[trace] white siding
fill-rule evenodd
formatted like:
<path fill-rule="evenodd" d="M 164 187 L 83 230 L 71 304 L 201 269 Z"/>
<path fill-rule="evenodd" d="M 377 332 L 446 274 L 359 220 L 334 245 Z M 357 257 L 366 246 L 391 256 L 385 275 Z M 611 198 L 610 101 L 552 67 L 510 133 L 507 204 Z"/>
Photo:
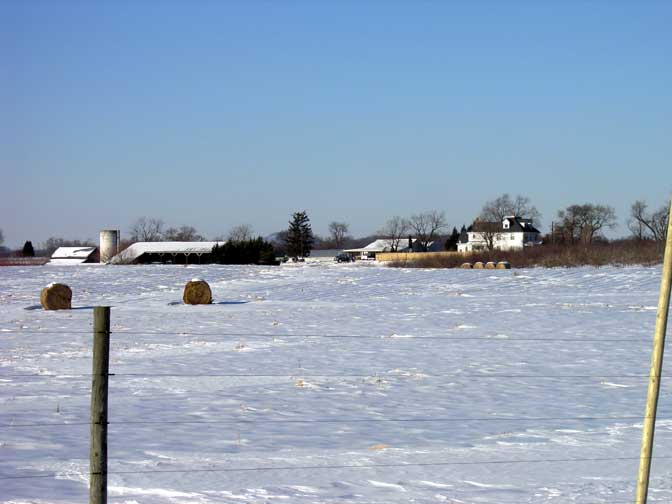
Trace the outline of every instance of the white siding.
<path fill-rule="evenodd" d="M 495 236 L 494 244 L 494 248 L 501 250 L 509 250 L 522 249 L 525 242 L 535 241 L 535 238 L 529 238 L 534 236 L 534 233 L 515 232 L 511 233 L 500 233 Z M 477 232 L 469 232 L 469 241 L 466 243 L 458 243 L 458 252 L 470 252 L 475 250 L 487 248 L 486 242 L 483 238 L 482 234 Z"/>

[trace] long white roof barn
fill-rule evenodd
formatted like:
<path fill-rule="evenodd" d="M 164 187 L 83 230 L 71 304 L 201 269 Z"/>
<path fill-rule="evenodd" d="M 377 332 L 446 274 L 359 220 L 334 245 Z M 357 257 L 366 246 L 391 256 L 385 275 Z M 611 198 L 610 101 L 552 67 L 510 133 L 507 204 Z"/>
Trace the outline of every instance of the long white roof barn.
<path fill-rule="evenodd" d="M 174 242 L 136 242 L 120 253 L 115 256 L 110 260 L 111 264 L 129 264 L 137 261 L 142 255 L 147 254 L 166 255 L 170 256 L 177 255 L 196 255 L 209 254 L 215 245 L 220 245 L 226 242 L 209 241 L 197 242 Z"/>

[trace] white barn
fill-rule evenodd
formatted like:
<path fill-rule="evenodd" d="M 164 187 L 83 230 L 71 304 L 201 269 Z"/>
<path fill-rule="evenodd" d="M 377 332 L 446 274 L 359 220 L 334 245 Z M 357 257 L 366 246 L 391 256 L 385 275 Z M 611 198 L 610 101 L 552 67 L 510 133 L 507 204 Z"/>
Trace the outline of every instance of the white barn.
<path fill-rule="evenodd" d="M 52 255 L 48 264 L 55 265 L 76 265 L 88 263 L 99 263 L 99 255 L 98 248 L 94 246 L 88 247 L 60 247 L 56 249 Z"/>
<path fill-rule="evenodd" d="M 162 263 L 172 263 L 189 264 L 205 262 L 209 262 L 213 247 L 216 245 L 221 245 L 226 242 L 204 241 L 202 242 L 138 242 L 134 243 L 111 259 L 111 264 L 126 264 L 149 263 L 155 262 Z"/>

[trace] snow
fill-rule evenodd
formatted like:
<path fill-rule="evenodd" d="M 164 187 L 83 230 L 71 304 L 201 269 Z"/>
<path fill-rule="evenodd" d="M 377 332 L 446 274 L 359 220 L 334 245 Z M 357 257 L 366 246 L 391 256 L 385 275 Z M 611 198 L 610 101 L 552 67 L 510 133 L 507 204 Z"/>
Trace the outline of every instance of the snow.
<path fill-rule="evenodd" d="M 54 252 L 51 258 L 72 259 L 80 259 L 84 260 L 96 250 L 96 247 L 58 247 Z"/>
<path fill-rule="evenodd" d="M 486 271 L 392 269 L 373 264 L 304 264 L 285 267 L 223 266 L 6 267 L 0 270 L 0 476 L 45 476 L 32 479 L 0 479 L 0 503 L 73 503 L 87 500 L 92 306 L 112 305 L 109 452 L 109 503 L 118 503 L 456 503 L 616 503 L 633 501 L 660 273 L 658 268 L 543 269 Z M 672 442 L 672 391 L 667 364 L 662 379 L 649 503 L 672 501 Z M 41 287 L 52 282 L 67 283 L 73 290 L 73 311 L 37 310 Z M 206 279 L 213 291 L 213 305 L 187 306 L 179 303 L 185 283 L 194 277 Z"/>
<path fill-rule="evenodd" d="M 52 266 L 55 265 L 59 266 L 76 265 L 83 264 L 89 257 L 92 254 L 96 251 L 96 247 L 59 247 L 54 251 L 48 264 Z"/>
<path fill-rule="evenodd" d="M 46 264 L 50 266 L 77 266 L 83 264 L 87 259 L 81 259 L 69 258 L 67 259 L 52 259 Z"/>

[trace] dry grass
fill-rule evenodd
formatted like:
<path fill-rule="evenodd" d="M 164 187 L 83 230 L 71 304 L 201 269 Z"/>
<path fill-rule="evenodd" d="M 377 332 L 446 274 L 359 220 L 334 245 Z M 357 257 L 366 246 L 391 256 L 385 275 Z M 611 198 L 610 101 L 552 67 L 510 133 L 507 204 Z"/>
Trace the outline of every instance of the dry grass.
<path fill-rule="evenodd" d="M 661 263 L 663 256 L 663 249 L 660 243 L 652 241 L 620 240 L 614 242 L 594 244 L 589 246 L 581 245 L 544 245 L 517 251 L 487 251 L 461 255 L 433 257 L 422 257 L 422 254 L 417 254 L 418 258 L 411 261 L 400 261 L 388 263 L 393 267 L 438 268 L 459 268 L 464 262 L 481 263 L 508 261 L 512 268 L 545 267 L 575 267 L 588 265 L 599 266 L 613 265 L 617 266 L 636 265 L 651 265 Z"/>
<path fill-rule="evenodd" d="M 5 257 L 0 259 L 0 266 L 41 266 L 49 262 L 50 258 L 48 257 Z"/>

